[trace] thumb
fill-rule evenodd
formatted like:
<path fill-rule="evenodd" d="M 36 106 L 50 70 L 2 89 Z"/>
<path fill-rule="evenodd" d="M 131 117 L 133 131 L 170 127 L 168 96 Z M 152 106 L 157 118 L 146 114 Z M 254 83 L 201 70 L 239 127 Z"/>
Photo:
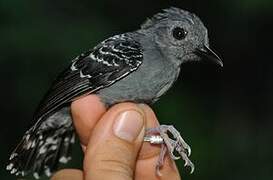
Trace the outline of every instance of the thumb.
<path fill-rule="evenodd" d="M 145 131 L 145 126 L 144 128 L 145 120 L 144 113 L 141 108 L 134 104 L 130 103 L 121 103 L 113 107 L 108 111 L 103 116 L 94 129 L 92 133 L 85 153 L 84 164 L 84 176 L 86 180 L 110 179 L 115 180 L 126 180 L 133 179 L 136 160 L 139 151 L 142 144 Z"/>

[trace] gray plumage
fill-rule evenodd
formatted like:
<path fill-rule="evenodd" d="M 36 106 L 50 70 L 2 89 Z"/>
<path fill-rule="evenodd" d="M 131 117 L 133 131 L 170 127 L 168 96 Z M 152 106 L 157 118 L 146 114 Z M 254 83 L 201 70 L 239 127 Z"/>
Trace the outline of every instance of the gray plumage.
<path fill-rule="evenodd" d="M 149 19 L 143 24 L 139 30 L 111 37 L 102 42 L 92 49 L 82 54 L 73 60 L 70 66 L 63 71 L 56 79 L 47 93 L 41 102 L 34 116 L 35 124 L 26 132 L 18 146 L 11 155 L 7 169 L 13 174 L 24 176 L 32 172 L 35 178 L 37 178 L 44 173 L 49 176 L 58 168 L 58 162 L 65 163 L 70 159 L 69 152 L 70 147 L 74 140 L 74 130 L 71 119 L 69 107 L 71 102 L 76 99 L 92 93 L 98 95 L 107 106 L 126 101 L 130 101 L 140 103 L 153 103 L 171 87 L 179 75 L 181 64 L 188 61 L 199 61 L 202 55 L 209 57 L 219 64 L 222 64 L 218 57 L 209 49 L 208 35 L 207 30 L 199 18 L 195 15 L 186 11 L 176 8 L 169 8 Z"/>
<path fill-rule="evenodd" d="M 165 10 L 163 13 L 156 14 L 152 19 L 149 19 L 143 24 L 141 29 L 128 35 L 141 44 L 143 51 L 143 57 L 142 64 L 138 69 L 110 87 L 100 90 L 98 93 L 105 103 L 110 105 L 118 102 L 127 101 L 153 103 L 170 88 L 179 75 L 181 64 L 187 61 L 196 61 L 200 60 L 200 57 L 194 53 L 196 49 L 205 46 L 203 45 L 209 46 L 207 30 L 199 18 L 195 15 L 183 10 L 175 8 Z M 172 30 L 176 27 L 183 27 L 188 33 L 186 38 L 182 40 L 176 40 L 172 34 Z"/>

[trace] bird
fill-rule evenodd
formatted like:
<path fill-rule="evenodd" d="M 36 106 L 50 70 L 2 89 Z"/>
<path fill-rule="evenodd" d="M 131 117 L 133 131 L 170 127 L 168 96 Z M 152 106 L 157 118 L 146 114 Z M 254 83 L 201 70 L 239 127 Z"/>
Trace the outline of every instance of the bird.
<path fill-rule="evenodd" d="M 71 145 L 75 142 L 75 130 L 72 123 L 72 119 L 70 109 L 71 102 L 91 94 L 97 95 L 105 105 L 108 108 L 118 103 L 127 102 L 153 104 L 172 87 L 180 73 L 181 65 L 187 62 L 206 60 L 211 61 L 222 67 L 224 63 L 217 54 L 210 49 L 209 45 L 208 30 L 198 16 L 188 11 L 175 7 L 170 7 L 163 10 L 149 18 L 136 30 L 109 37 L 94 47 L 74 58 L 68 66 L 58 75 L 41 101 L 33 117 L 33 123 L 23 136 L 21 140 L 10 156 L 6 169 L 12 174 L 23 177 L 27 175 L 31 174 L 37 179 L 42 175 L 51 176 L 53 172 L 57 170 L 59 164 L 66 163 L 71 159 L 70 154 Z M 147 130 L 144 140 L 153 144 L 161 144 L 162 146 L 160 157 L 157 164 L 157 172 L 163 165 L 163 159 L 167 151 L 173 159 L 177 159 L 181 157 L 185 160 L 185 165 L 189 166 L 194 169 L 193 163 L 188 158 L 191 150 L 178 131 L 171 125 L 160 125 L 159 127 Z M 168 137 L 168 132 L 172 134 L 172 138 Z M 174 155 L 176 150 L 180 157 Z"/>

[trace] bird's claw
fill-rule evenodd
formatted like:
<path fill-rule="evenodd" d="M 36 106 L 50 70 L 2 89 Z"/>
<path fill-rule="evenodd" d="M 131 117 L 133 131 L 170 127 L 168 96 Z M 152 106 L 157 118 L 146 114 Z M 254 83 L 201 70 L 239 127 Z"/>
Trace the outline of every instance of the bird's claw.
<path fill-rule="evenodd" d="M 185 162 L 184 166 L 189 166 L 191 169 L 191 173 L 193 173 L 194 169 L 194 165 L 190 160 L 188 157 L 189 157 L 191 153 L 191 149 L 190 147 L 184 140 L 181 136 L 179 132 L 172 126 L 165 125 L 161 125 L 159 128 L 161 137 L 163 138 L 172 159 L 176 160 L 182 158 Z M 172 135 L 173 139 L 169 137 L 168 132 Z M 177 156 L 173 153 L 177 152 L 180 155 L 178 156 Z"/>
<path fill-rule="evenodd" d="M 186 153 L 182 151 L 183 152 L 178 152 L 184 161 L 185 161 L 184 166 L 185 168 L 186 166 L 190 167 L 191 171 L 190 170 L 191 175 L 193 173 L 195 168 L 194 165 L 188 157 Z"/>
<path fill-rule="evenodd" d="M 162 138 L 164 143 L 162 147 L 159 159 L 156 167 L 157 171 L 157 174 L 160 175 L 159 168 L 163 166 L 163 161 L 166 151 L 166 147 L 168 151 L 170 156 L 173 160 L 177 160 L 181 158 L 185 161 L 185 162 L 184 166 L 188 166 L 191 168 L 191 172 L 189 173 L 193 173 L 194 169 L 194 165 L 189 158 L 191 154 L 191 149 L 189 145 L 184 141 L 180 134 L 173 126 L 169 125 L 162 125 L 157 128 L 148 129 L 145 135 L 149 134 L 148 135 L 152 134 L 159 133 L 161 138 Z M 175 153 L 177 153 L 180 155 L 175 155 Z"/>

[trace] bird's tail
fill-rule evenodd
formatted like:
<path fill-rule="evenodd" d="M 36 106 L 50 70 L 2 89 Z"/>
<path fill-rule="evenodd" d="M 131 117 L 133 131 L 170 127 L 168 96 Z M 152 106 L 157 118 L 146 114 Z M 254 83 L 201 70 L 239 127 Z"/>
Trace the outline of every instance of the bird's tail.
<path fill-rule="evenodd" d="M 68 108 L 64 108 L 64 109 L 56 113 L 43 121 L 37 125 L 37 124 L 28 130 L 23 137 L 21 141 L 10 156 L 9 163 L 6 168 L 12 174 L 19 176 L 25 176 L 32 173 L 37 180 L 43 173 L 49 176 L 56 170 L 59 163 L 65 163 L 71 159 L 69 155 L 70 151 L 70 146 L 74 143 L 75 139 L 74 129 L 72 123 L 70 114 Z"/>

